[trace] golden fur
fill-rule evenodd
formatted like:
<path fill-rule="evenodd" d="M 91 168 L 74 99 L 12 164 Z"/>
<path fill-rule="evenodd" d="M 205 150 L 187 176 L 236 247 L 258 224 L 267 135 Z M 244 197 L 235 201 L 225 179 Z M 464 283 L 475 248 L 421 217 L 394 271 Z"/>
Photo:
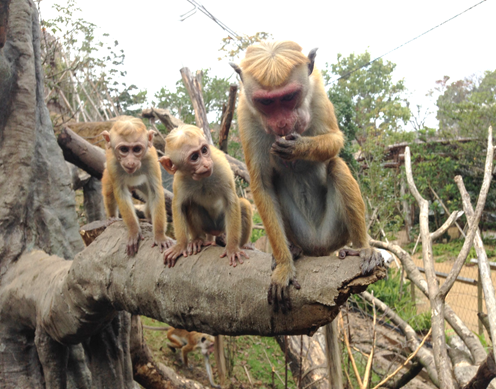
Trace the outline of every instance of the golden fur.
<path fill-rule="evenodd" d="M 246 57 L 241 61 L 240 65 L 244 72 L 254 77 L 257 82 L 266 87 L 276 87 L 284 83 L 289 77 L 294 68 L 301 65 L 306 65 L 309 61 L 307 57 L 302 53 L 302 48 L 294 42 L 290 41 L 277 41 L 275 42 L 264 42 L 249 47 L 246 52 Z"/>

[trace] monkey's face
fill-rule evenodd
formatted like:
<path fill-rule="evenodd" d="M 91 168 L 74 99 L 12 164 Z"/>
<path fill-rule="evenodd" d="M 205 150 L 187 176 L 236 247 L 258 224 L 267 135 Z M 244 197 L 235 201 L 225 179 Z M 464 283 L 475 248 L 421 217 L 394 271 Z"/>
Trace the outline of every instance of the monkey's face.
<path fill-rule="evenodd" d="M 139 141 L 137 142 L 121 142 L 116 145 L 114 149 L 115 154 L 117 159 L 127 174 L 132 174 L 138 170 L 141 166 L 141 161 L 144 155 L 146 154 L 148 146 L 147 142 Z"/>
<path fill-rule="evenodd" d="M 186 156 L 184 163 L 186 172 L 195 180 L 197 181 L 211 176 L 213 172 L 213 163 L 209 146 L 206 141 L 202 139 L 199 145 L 189 145 L 184 147 L 184 153 Z"/>
<path fill-rule="evenodd" d="M 214 350 L 214 347 L 215 341 L 213 336 L 206 334 L 201 334 L 201 337 L 199 343 L 200 348 L 203 355 L 207 356 L 211 354 Z"/>
<path fill-rule="evenodd" d="M 268 134 L 272 134 L 283 137 L 292 133 L 302 133 L 307 129 L 310 122 L 310 113 L 305 103 L 308 87 L 308 76 L 304 75 L 307 79 L 293 75 L 285 85 L 275 88 L 265 88 L 259 85 L 249 87 L 245 89 L 248 98 L 252 105 L 258 112 L 265 130 Z M 250 82 L 255 83 L 255 81 Z"/>

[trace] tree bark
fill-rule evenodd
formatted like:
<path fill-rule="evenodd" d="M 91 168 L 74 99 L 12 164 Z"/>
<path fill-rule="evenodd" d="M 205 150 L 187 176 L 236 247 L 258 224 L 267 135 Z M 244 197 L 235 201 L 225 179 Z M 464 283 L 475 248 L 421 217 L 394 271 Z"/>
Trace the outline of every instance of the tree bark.
<path fill-rule="evenodd" d="M 105 166 L 106 159 L 104 151 L 100 148 L 91 144 L 67 127 L 64 127 L 59 134 L 57 142 L 62 150 L 65 160 L 75 165 L 89 173 L 92 176 L 100 180 L 102 177 Z"/>
<path fill-rule="evenodd" d="M 223 115 L 219 135 L 219 148 L 227 154 L 228 152 L 228 138 L 229 132 L 233 117 L 235 108 L 237 93 L 237 89 L 238 87 L 235 83 L 230 86 L 229 94 L 228 103 L 226 110 Z"/>
<path fill-rule="evenodd" d="M 195 114 L 196 122 L 197 126 L 203 130 L 206 138 L 209 144 L 213 145 L 213 142 L 210 129 L 209 124 L 206 113 L 205 106 L 201 90 L 201 85 L 197 77 L 193 78 L 190 71 L 188 67 L 183 67 L 180 71 L 182 78 L 189 95 L 192 102 Z"/>

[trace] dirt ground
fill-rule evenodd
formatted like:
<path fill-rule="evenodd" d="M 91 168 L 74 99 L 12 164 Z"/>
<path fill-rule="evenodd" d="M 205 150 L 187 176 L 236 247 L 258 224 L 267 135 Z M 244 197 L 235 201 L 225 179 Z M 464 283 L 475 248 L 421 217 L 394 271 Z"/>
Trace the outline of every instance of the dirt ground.
<path fill-rule="evenodd" d="M 477 286 L 457 281 L 447 296 L 447 302 L 473 332 L 478 333 L 479 327 L 477 314 L 478 310 L 478 295 Z M 468 264 L 463 266 L 459 276 L 477 281 L 478 277 L 478 269 L 477 265 Z M 420 291 L 416 290 L 416 296 L 417 309 L 419 313 L 430 310 L 429 301 Z M 437 272 L 449 273 L 453 265 L 453 261 L 446 261 L 448 262 L 435 263 L 435 268 Z M 414 257 L 415 264 L 419 267 L 423 267 L 421 255 L 417 254 Z M 493 285 L 496 285 L 496 272 L 492 272 Z M 438 277 L 442 285 L 444 278 Z M 484 312 L 486 312 L 484 301 L 483 306 Z M 485 332 L 485 338 L 488 339 L 487 332 Z"/>

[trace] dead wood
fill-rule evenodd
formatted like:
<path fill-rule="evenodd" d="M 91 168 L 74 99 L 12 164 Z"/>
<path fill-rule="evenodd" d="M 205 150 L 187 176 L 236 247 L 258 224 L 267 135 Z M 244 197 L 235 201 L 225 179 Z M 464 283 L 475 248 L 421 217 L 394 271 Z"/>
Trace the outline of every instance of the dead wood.
<path fill-rule="evenodd" d="M 143 109 L 141 115 L 143 118 L 147 118 L 153 120 L 153 121 L 157 119 L 161 121 L 164 125 L 168 131 L 170 131 L 177 127 L 185 123 L 171 115 L 169 110 L 167 109 L 156 108 L 152 107 L 153 108 Z"/>
<path fill-rule="evenodd" d="M 190 71 L 188 67 L 180 68 L 180 72 L 185 86 L 191 99 L 195 114 L 196 123 L 198 127 L 202 129 L 209 144 L 213 144 L 209 124 L 206 113 L 205 106 L 203 99 L 201 87 L 201 80 L 198 76 L 193 78 Z"/>
<path fill-rule="evenodd" d="M 331 321 L 349 295 L 363 290 L 371 283 L 385 276 L 385 269 L 379 267 L 371 276 L 361 277 L 359 257 L 351 257 L 343 261 L 333 257 L 308 257 L 296 263 L 301 289 L 292 293 L 293 309 L 289 314 L 275 313 L 267 303 L 266 293 L 270 280 L 270 255 L 250 250 L 250 259 L 235 268 L 229 266 L 220 256 L 223 248 L 215 247 L 204 250 L 198 255 L 180 259 L 174 268 L 164 268 L 162 254 L 155 248 L 151 248 L 151 225 L 142 225 L 145 239 L 141 244 L 139 252 L 133 259 L 125 256 L 126 228 L 122 222 L 115 222 L 72 261 L 66 261 L 37 250 L 25 254 L 5 274 L 0 290 L 3 311 L 10 311 L 12 306 L 32 307 L 22 314 L 30 318 L 29 323 L 37 323 L 55 340 L 64 344 L 78 343 L 105 326 L 121 310 L 151 317 L 176 327 L 213 334 L 273 336 L 283 334 L 312 334 L 321 326 Z M 17 309 L 10 321 L 17 328 L 21 319 L 21 313 Z M 44 263 L 43 267 L 32 267 L 32 263 Z"/>
<path fill-rule="evenodd" d="M 238 86 L 235 84 L 230 85 L 228 103 L 225 112 L 223 113 L 219 135 L 219 148 L 227 154 L 228 152 L 228 138 L 229 132 L 234 114 Z"/>
<path fill-rule="evenodd" d="M 84 170 L 97 179 L 101 179 L 104 169 L 106 160 L 105 155 L 102 149 L 96 146 L 92 145 L 80 136 L 67 127 L 64 127 L 59 134 L 57 141 L 63 152 L 65 160 L 75 165 Z"/>
<path fill-rule="evenodd" d="M 489 352 L 486 359 L 479 367 L 476 374 L 469 383 L 462 388 L 464 389 L 483 389 L 487 388 L 493 379 L 496 378 L 496 366 L 493 352 Z"/>

